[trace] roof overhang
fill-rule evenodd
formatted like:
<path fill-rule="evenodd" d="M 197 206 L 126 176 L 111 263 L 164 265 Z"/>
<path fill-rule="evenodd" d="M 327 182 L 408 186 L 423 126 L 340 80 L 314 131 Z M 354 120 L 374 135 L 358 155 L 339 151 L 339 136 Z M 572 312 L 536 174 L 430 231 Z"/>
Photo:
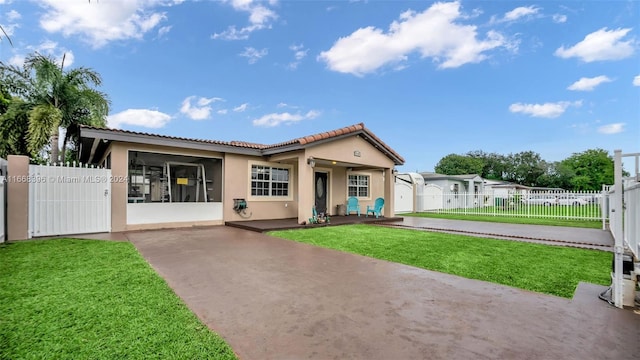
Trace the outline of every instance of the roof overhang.
<path fill-rule="evenodd" d="M 90 163 L 94 162 L 101 157 L 108 147 L 109 143 L 113 141 L 155 145 L 188 149 L 240 154 L 258 156 L 262 156 L 261 150 L 257 149 L 220 144 L 196 140 L 164 137 L 149 134 L 120 132 L 109 129 L 85 128 L 80 129 L 81 146 L 80 153 L 80 161 Z"/>
<path fill-rule="evenodd" d="M 387 149 L 387 147 L 371 136 L 364 130 L 359 130 L 354 132 L 334 136 L 330 138 L 315 141 L 305 144 L 298 142 L 294 142 L 290 144 L 268 148 L 262 150 L 262 155 L 273 155 L 285 152 L 300 150 L 311 147 L 328 143 L 355 136 L 359 136 L 369 143 L 393 161 L 395 165 L 404 165 L 404 160 L 395 155 L 395 154 Z"/>

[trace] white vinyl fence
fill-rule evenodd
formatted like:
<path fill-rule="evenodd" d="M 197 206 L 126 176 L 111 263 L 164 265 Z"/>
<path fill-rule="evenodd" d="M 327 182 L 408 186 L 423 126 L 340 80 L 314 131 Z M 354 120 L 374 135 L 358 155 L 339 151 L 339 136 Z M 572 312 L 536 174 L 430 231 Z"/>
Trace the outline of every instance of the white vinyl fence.
<path fill-rule="evenodd" d="M 607 193 L 603 191 L 594 191 L 574 192 L 564 191 L 560 192 L 554 191 L 507 191 L 502 189 L 498 191 L 492 191 L 472 193 L 425 191 L 425 195 L 417 201 L 423 201 L 425 211 L 440 213 L 500 216 L 532 217 L 591 220 L 601 221 L 608 213 L 602 210 L 606 203 Z"/>
<path fill-rule="evenodd" d="M 103 232 L 111 232 L 111 169 L 76 167 L 68 166 L 29 165 L 29 237 L 52 236 L 75 234 Z"/>
<path fill-rule="evenodd" d="M 5 206 L 6 202 L 5 191 L 5 178 L 4 176 L 0 176 L 0 243 L 4 243 L 5 241 Z"/>
<path fill-rule="evenodd" d="M 624 190 L 624 233 L 625 243 L 634 254 L 636 258 L 640 258 L 640 182 Z"/>

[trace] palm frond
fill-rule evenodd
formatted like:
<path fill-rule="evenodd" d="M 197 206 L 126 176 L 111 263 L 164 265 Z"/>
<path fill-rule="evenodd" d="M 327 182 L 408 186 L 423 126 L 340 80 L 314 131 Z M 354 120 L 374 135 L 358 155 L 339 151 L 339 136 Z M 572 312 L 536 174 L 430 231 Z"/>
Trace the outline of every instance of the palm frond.
<path fill-rule="evenodd" d="M 48 104 L 35 106 L 29 113 L 28 142 L 28 148 L 30 152 L 36 153 L 49 143 L 52 133 L 57 130 L 62 120 L 62 112 L 58 109 Z"/>

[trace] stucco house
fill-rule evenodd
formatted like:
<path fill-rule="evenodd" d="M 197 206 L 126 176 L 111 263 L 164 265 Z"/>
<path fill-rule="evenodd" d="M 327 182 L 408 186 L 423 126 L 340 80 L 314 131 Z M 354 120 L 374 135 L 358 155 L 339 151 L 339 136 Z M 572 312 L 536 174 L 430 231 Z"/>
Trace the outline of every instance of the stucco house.
<path fill-rule="evenodd" d="M 118 231 L 200 225 L 218 225 L 230 221 L 297 218 L 298 223 L 306 221 L 312 216 L 313 206 L 320 213 L 335 214 L 337 205 L 344 204 L 350 195 L 358 198 L 363 211 L 379 197 L 385 198 L 383 217 L 394 216 L 394 167 L 404 163 L 404 159 L 361 123 L 271 145 L 258 144 L 240 141 L 225 141 L 193 139 L 106 128 L 81 127 L 79 156 L 81 162 L 98 165 L 111 169 L 111 231 Z"/>

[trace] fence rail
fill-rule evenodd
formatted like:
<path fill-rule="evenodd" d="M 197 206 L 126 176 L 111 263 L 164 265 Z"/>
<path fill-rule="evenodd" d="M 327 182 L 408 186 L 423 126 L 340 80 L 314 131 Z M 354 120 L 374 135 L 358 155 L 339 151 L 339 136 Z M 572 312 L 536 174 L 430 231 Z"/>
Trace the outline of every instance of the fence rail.
<path fill-rule="evenodd" d="M 640 183 L 638 183 L 625 190 L 624 195 L 625 212 L 624 217 L 624 241 L 637 258 L 640 257 Z"/>
<path fill-rule="evenodd" d="M 525 193 L 488 191 L 480 193 L 462 193 L 450 192 L 438 194 L 430 194 L 428 198 L 418 199 L 418 201 L 429 201 L 429 206 L 423 207 L 429 212 L 453 214 L 460 214 L 494 216 L 553 218 L 602 221 L 607 215 L 606 209 L 607 196 L 606 192 L 585 191 L 581 192 L 529 192 Z"/>

